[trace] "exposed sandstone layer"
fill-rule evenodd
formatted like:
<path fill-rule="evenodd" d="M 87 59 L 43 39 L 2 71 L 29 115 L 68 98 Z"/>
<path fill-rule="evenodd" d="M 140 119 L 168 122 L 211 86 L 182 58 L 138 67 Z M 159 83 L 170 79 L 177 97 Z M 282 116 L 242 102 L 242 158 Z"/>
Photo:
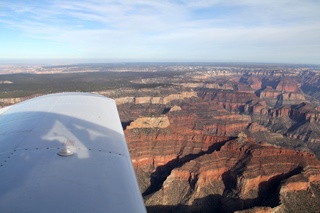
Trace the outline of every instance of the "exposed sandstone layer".
<path fill-rule="evenodd" d="M 221 86 L 217 83 L 185 83 L 183 84 L 178 84 L 181 85 L 184 87 L 191 88 L 201 88 L 216 89 L 222 89 Z M 227 89 L 232 89 L 232 87 L 231 87 Z"/>
<path fill-rule="evenodd" d="M 292 106 L 292 109 L 290 114 L 292 118 L 296 121 L 305 121 L 316 122 L 320 122 L 320 111 L 318 110 L 310 104 L 304 102 L 298 105 Z"/>
<path fill-rule="evenodd" d="M 262 85 L 262 82 L 259 78 L 255 77 L 249 77 L 247 81 L 248 84 L 252 89 L 257 90 L 261 89 Z"/>
<path fill-rule="evenodd" d="M 170 112 L 178 111 L 182 110 L 180 106 L 174 105 L 176 106 L 173 106 L 170 110 Z"/>
<path fill-rule="evenodd" d="M 127 128 L 127 129 L 142 128 L 167 128 L 170 124 L 170 123 L 167 116 L 163 116 L 159 117 L 143 117 L 139 118 L 132 122 L 130 124 Z"/>
<path fill-rule="evenodd" d="M 198 95 L 205 101 L 207 101 L 213 104 L 216 104 L 225 109 L 232 112 L 236 112 L 243 111 L 246 104 L 250 102 L 256 102 L 258 101 L 258 97 L 252 92 L 243 92 L 224 90 L 218 90 L 202 88 L 198 90 Z"/>
<path fill-rule="evenodd" d="M 276 88 L 276 90 L 281 91 L 284 93 L 295 93 L 300 91 L 298 83 L 294 80 L 293 79 L 287 80 L 289 79 L 284 79 L 280 81 Z"/>
<path fill-rule="evenodd" d="M 268 87 L 260 93 L 260 98 L 266 98 L 273 99 L 277 99 L 278 97 L 281 93 L 280 91 L 275 90 L 270 87 Z"/>
<path fill-rule="evenodd" d="M 186 98 L 195 97 L 197 97 L 197 93 L 195 92 L 184 92 L 180 94 L 171 94 L 167 96 L 163 97 L 150 97 L 146 96 L 142 97 L 128 97 L 116 98 L 115 100 L 117 105 L 126 104 L 126 103 L 133 104 L 167 104 L 174 100 L 178 100 Z"/>
<path fill-rule="evenodd" d="M 291 78 L 282 78 L 271 80 L 270 79 L 266 80 L 265 79 L 265 84 L 267 87 L 263 92 L 262 90 L 260 97 L 265 98 L 272 98 L 269 101 L 277 106 L 296 104 L 301 103 L 301 102 L 306 100 L 303 93 L 302 93 L 300 88 L 301 84 L 296 81 L 296 79 L 289 77 Z"/>
<path fill-rule="evenodd" d="M 250 93 L 254 94 L 253 93 L 255 92 L 254 89 L 249 86 L 245 84 L 240 83 L 235 86 L 236 87 L 235 90 L 239 92 Z"/>
<path fill-rule="evenodd" d="M 301 103 L 302 102 L 306 101 L 305 97 L 300 93 L 296 92 L 291 92 L 287 93 L 283 93 L 281 99 L 282 97 L 282 105 L 297 104 Z"/>

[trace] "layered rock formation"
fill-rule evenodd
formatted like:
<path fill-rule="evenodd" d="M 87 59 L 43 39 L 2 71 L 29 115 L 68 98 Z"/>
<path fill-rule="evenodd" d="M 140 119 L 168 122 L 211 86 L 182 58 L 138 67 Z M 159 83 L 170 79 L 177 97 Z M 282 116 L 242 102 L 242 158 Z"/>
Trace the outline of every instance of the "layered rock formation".
<path fill-rule="evenodd" d="M 289 212 L 294 208 L 308 212 L 308 208 L 303 206 L 298 197 L 303 194 L 303 203 L 317 210 L 320 199 L 319 193 L 320 177 L 320 164 L 315 155 L 309 152 L 299 152 L 271 145 L 263 141 L 262 133 L 277 140 L 283 140 L 283 135 L 270 130 L 268 125 L 249 113 L 255 113 L 260 116 L 264 116 L 269 120 L 286 117 L 292 121 L 293 113 L 297 119 L 300 115 L 305 119 L 313 118 L 307 109 L 299 114 L 294 110 L 307 108 L 302 106 L 290 107 L 282 107 L 278 109 L 268 109 L 267 105 L 251 92 L 236 92 L 232 93 L 213 89 L 203 88 L 197 90 L 199 97 L 175 99 L 160 107 L 159 104 L 119 104 L 119 112 L 126 111 L 122 118 L 129 121 L 128 110 L 147 108 L 147 112 L 140 109 L 140 115 L 130 116 L 130 121 L 125 131 L 127 140 L 141 189 L 149 212 L 262 212 Z M 168 120 L 164 126 L 159 118 Z M 147 117 L 150 112 L 154 113 L 154 117 Z M 240 109 L 246 114 L 239 114 Z M 293 205 L 290 200 L 296 200 Z"/>
<path fill-rule="evenodd" d="M 289 80 L 288 79 L 284 79 L 280 81 L 276 88 L 276 90 L 281 91 L 284 93 L 294 93 L 299 92 L 299 87 L 298 83 L 294 80 L 293 79 Z"/>
<path fill-rule="evenodd" d="M 193 92 L 184 92 L 180 94 L 171 94 L 167 96 L 163 97 L 152 97 L 148 96 L 140 97 L 128 97 L 116 98 L 115 100 L 118 105 L 125 104 L 125 103 L 132 104 L 167 104 L 173 100 L 177 100 L 187 98 L 193 97 L 197 97 L 197 95 L 196 93 L 192 91 Z"/>
<path fill-rule="evenodd" d="M 212 152 L 206 152 L 198 157 L 182 164 L 178 160 L 177 165 L 163 183 L 161 189 L 147 196 L 146 202 L 150 210 L 162 210 L 169 206 L 175 206 L 171 209 L 176 212 L 212 211 L 219 212 L 231 212 L 249 209 L 258 206 L 270 207 L 270 210 L 281 209 L 285 210 L 287 206 L 292 208 L 290 203 L 285 203 L 282 198 L 300 191 L 317 190 L 317 188 L 312 186 L 319 183 L 319 163 L 314 156 L 299 154 L 285 150 L 272 147 L 258 146 L 249 142 L 234 140 L 226 143 L 219 149 Z M 307 194 L 310 201 L 304 204 L 312 204 L 320 200 L 311 193 Z M 308 168 L 304 171 L 304 164 L 308 164 Z M 164 207 L 156 206 L 160 201 Z M 295 203 L 296 207 L 303 203 Z M 305 208 L 299 207 L 299 212 Z M 189 206 L 188 210 L 184 207 Z"/>
<path fill-rule="evenodd" d="M 170 123 L 167 116 L 162 116 L 160 117 L 143 117 L 139 118 L 132 122 L 130 124 L 127 128 L 127 129 L 142 128 L 158 128 L 162 129 L 163 128 L 167 128 L 170 124 Z"/>
<path fill-rule="evenodd" d="M 267 98 L 273 100 L 277 100 L 278 96 L 282 93 L 281 92 L 276 90 L 269 86 L 267 86 L 260 94 L 260 98 Z"/>
<path fill-rule="evenodd" d="M 118 102 L 119 111 L 126 128 L 125 132 L 142 193 L 149 212 L 309 212 L 320 211 L 318 203 L 320 199 L 320 163 L 314 153 L 318 154 L 316 125 L 319 121 L 317 108 L 308 102 L 300 89 L 300 84 L 295 81 L 283 80 L 283 75 L 278 73 L 270 78 L 260 74 L 241 76 L 232 75 L 232 79 L 226 79 L 220 75 L 215 79 L 212 74 L 202 77 L 197 72 L 197 77 L 192 81 L 199 81 L 180 85 L 175 79 L 175 84 L 188 89 L 192 88 L 198 95 L 182 96 L 165 101 L 154 101 L 147 97 L 145 101 L 130 101 Z M 157 100 L 164 100 L 166 96 L 157 96 Z M 132 100 L 143 96 L 139 93 Z M 164 117 L 169 122 L 160 122 Z M 291 72 L 290 77 L 298 75 Z M 206 79 L 205 83 L 200 82 Z"/>
<path fill-rule="evenodd" d="M 228 212 L 254 210 L 259 211 L 263 208 L 266 212 L 281 211 L 287 211 L 292 205 L 287 199 L 299 199 L 295 196 L 301 193 L 308 192 L 305 196 L 308 205 L 314 205 L 319 201 L 320 197 L 315 196 L 311 191 L 319 192 L 320 176 L 320 163 L 313 154 L 294 151 L 265 144 L 260 145 L 256 143 L 240 130 L 245 130 L 248 124 L 253 131 L 265 131 L 266 128 L 254 123 L 250 124 L 251 120 L 249 116 L 245 117 L 228 115 L 221 115 L 214 118 L 216 124 L 219 117 L 233 127 L 232 121 L 239 120 L 246 124 L 241 129 L 230 128 L 229 132 L 221 132 L 222 127 L 218 127 L 216 132 L 205 129 L 212 120 L 210 116 L 214 114 L 216 109 L 208 110 L 208 106 L 198 100 L 197 104 L 189 105 L 185 103 L 180 106 L 181 110 L 166 113 L 171 124 L 164 128 L 160 126 L 140 126 L 136 125 L 132 128 L 128 128 L 125 132 L 135 168 L 137 172 L 140 185 L 149 212 Z M 207 108 L 205 115 L 193 109 L 196 108 L 200 111 L 205 109 L 203 105 Z M 196 124 L 200 121 L 206 125 L 201 126 Z M 293 205 L 298 206 L 302 204 L 297 202 Z M 141 120 L 140 117 L 131 123 Z M 300 206 L 299 210 L 306 210 Z M 191 100 L 183 100 L 187 102 Z"/>
<path fill-rule="evenodd" d="M 305 93 L 309 95 L 313 98 L 312 101 L 317 102 L 315 103 L 320 104 L 320 100 L 319 102 L 320 96 L 320 74 L 319 72 L 305 71 L 299 75 L 299 77 L 302 81 L 303 82 L 301 88 L 303 91 Z"/>

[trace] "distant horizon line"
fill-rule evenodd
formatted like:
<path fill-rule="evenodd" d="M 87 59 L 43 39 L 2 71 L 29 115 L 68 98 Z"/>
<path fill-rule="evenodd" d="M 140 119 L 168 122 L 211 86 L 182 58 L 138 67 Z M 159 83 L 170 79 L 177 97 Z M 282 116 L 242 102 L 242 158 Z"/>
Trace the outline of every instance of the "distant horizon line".
<path fill-rule="evenodd" d="M 0 59 L 0 65 L 41 65 L 39 66 L 48 65 L 70 65 L 93 64 L 111 64 L 142 63 L 149 64 L 153 63 L 158 64 L 164 63 L 173 64 L 194 64 L 198 63 L 209 64 L 255 64 L 286 65 L 301 65 L 316 66 L 320 66 L 320 64 L 315 63 L 283 62 L 272 62 L 250 61 L 227 61 L 229 60 L 221 61 L 199 60 L 171 60 L 173 59 L 163 60 L 156 59 L 152 60 L 148 59 L 143 60 L 135 59 L 94 59 L 78 58 L 58 59 L 60 58 L 54 59 L 50 59 L 42 58 L 36 59 Z"/>

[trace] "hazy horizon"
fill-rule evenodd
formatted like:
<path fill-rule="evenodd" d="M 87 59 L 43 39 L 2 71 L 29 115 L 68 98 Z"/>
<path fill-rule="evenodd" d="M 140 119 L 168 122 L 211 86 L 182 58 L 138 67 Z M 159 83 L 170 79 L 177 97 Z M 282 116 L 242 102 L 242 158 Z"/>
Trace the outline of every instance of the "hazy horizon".
<path fill-rule="evenodd" d="M 128 63 L 137 64 L 141 63 L 150 64 L 159 64 L 163 63 L 183 65 L 189 64 L 206 65 L 212 65 L 223 64 L 227 66 L 236 65 L 259 65 L 263 64 L 272 66 L 273 65 L 279 65 L 288 66 L 292 65 L 301 66 L 320 66 L 320 64 L 306 63 L 297 63 L 275 62 L 264 62 L 230 61 L 182 61 L 184 60 L 178 61 L 169 61 L 171 60 L 164 61 L 160 61 L 152 60 L 148 61 L 138 60 L 113 60 L 105 59 L 107 60 L 99 59 L 95 60 L 85 59 L 17 59 L 1 60 L 0 58 L 0 66 L 40 66 L 71 65 L 94 64 L 124 64 Z"/>

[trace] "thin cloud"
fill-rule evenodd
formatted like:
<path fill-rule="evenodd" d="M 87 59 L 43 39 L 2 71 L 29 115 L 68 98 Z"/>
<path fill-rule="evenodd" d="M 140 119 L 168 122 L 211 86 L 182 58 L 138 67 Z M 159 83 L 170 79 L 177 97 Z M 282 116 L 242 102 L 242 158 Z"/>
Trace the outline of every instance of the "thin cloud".
<path fill-rule="evenodd" d="M 188 1 L 180 0 L 147 1 L 141 0 L 104 1 L 88 0 L 84 2 L 80 1 L 64 1 L 56 0 L 37 3 L 2 1 L 0 5 L 0 27 L 7 30 L 19 30 L 22 37 L 37 39 L 49 42 L 56 42 L 74 47 L 75 56 L 88 54 L 99 55 L 106 58 L 113 56 L 128 58 L 141 57 L 167 58 L 171 56 L 175 58 L 196 58 L 201 57 L 214 60 L 221 57 L 227 58 L 238 58 L 234 55 L 239 53 L 246 48 L 248 58 L 252 57 L 256 60 L 263 60 L 262 55 L 259 59 L 255 54 L 260 51 L 265 51 L 264 57 L 269 54 L 271 59 L 274 52 L 287 54 L 290 50 L 299 52 L 299 47 L 305 55 L 309 50 L 316 56 L 312 58 L 320 57 L 320 51 L 311 46 L 319 46 L 320 40 L 320 31 L 319 27 L 320 15 L 320 2 L 308 0 L 303 1 L 297 0 L 275 0 L 265 1 L 245 0 L 241 1 L 231 0 L 224 1 L 220 0 L 192 0 Z"/>

